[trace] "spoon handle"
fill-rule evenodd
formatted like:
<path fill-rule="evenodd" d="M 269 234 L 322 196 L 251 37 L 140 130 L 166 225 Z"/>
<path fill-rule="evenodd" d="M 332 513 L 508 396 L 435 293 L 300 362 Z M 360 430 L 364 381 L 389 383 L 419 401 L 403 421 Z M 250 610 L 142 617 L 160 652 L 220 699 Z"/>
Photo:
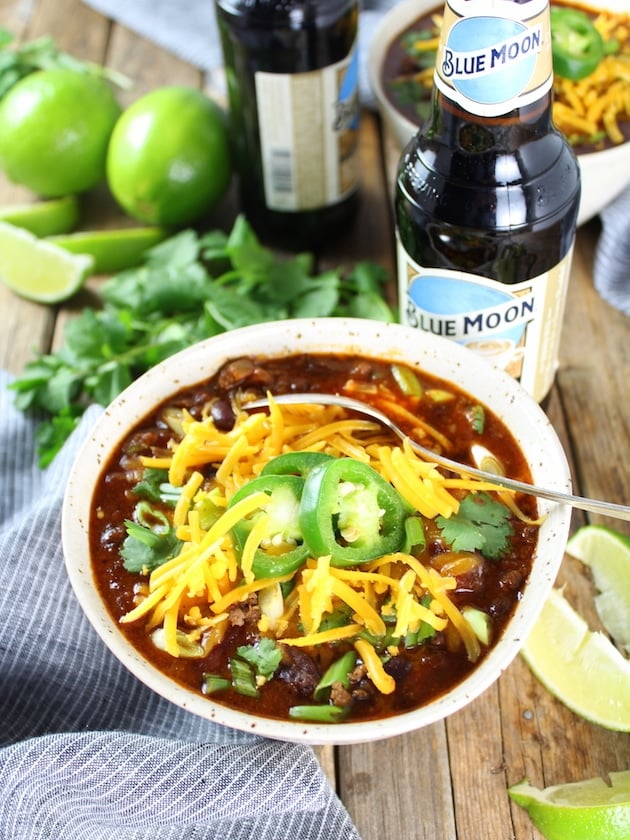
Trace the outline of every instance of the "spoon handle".
<path fill-rule="evenodd" d="M 501 487 L 552 501 L 569 505 L 574 508 L 620 519 L 630 521 L 630 506 L 592 499 L 558 491 L 545 489 L 528 483 L 491 473 L 453 461 L 446 457 L 433 453 L 431 457 L 437 464 L 493 483 Z M 406 438 L 411 448 L 426 456 L 426 449 L 417 444 L 411 438 Z"/>
<path fill-rule="evenodd" d="M 592 499 L 545 488 L 478 469 L 447 458 L 418 443 L 407 435 L 386 415 L 369 404 L 345 396 L 313 392 L 314 393 L 291 393 L 273 396 L 274 402 L 287 404 L 338 405 L 347 409 L 357 411 L 373 418 L 390 429 L 401 439 L 407 441 L 411 448 L 426 459 L 452 470 L 490 482 L 503 488 L 542 498 L 582 510 L 615 518 L 630 521 L 630 506 Z M 247 410 L 269 406 L 269 400 L 264 398 L 242 405 Z"/>

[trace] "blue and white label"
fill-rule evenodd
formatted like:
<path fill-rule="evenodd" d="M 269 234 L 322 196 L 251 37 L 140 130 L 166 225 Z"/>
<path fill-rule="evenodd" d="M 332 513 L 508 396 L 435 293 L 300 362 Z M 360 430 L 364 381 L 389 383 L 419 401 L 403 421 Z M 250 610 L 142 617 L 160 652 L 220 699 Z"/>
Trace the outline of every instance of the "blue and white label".
<path fill-rule="evenodd" d="M 400 314 L 401 323 L 458 342 L 516 378 L 535 399 L 542 400 L 551 386 L 556 368 L 562 318 L 568 285 L 571 252 L 557 265 L 544 274 L 516 284 L 506 284 L 487 278 L 451 270 L 422 267 L 410 258 L 397 236 Z"/>
<path fill-rule="evenodd" d="M 526 87 L 533 74 L 541 45 L 542 31 L 539 26 L 533 31 L 518 22 L 496 18 L 476 18 L 461 20 L 451 31 L 441 68 L 441 75 L 452 82 L 454 87 L 468 99 L 485 104 L 497 104 L 518 97 Z M 470 44 L 481 45 L 474 49 L 469 49 Z"/>
<path fill-rule="evenodd" d="M 536 296 L 534 292 L 516 295 L 511 294 L 508 286 L 491 287 L 468 278 L 428 273 L 411 278 L 408 288 L 407 318 L 421 329 L 451 338 L 463 344 L 491 338 L 511 341 L 516 347 L 522 340 L 527 324 L 536 317 Z"/>
<path fill-rule="evenodd" d="M 548 15 L 538 14 L 532 19 L 521 20 L 489 15 L 458 17 L 447 5 L 435 72 L 435 85 L 446 95 L 468 111 L 483 116 L 498 116 L 536 100 L 552 86 L 549 34 Z"/>

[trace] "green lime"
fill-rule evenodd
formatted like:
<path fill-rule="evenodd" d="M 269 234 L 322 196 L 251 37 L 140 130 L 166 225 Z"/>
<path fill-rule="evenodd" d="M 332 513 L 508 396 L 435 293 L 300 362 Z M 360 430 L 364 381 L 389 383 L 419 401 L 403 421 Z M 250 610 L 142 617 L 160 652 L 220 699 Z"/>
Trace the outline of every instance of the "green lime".
<path fill-rule="evenodd" d="M 595 585 L 599 592 L 595 599 L 595 605 L 599 616 L 605 628 L 620 647 L 630 650 L 630 538 L 608 527 L 597 525 L 589 525 L 581 528 L 572 536 L 567 545 L 567 552 L 591 568 Z"/>
<path fill-rule="evenodd" d="M 10 288 L 23 297 L 42 303 L 54 303 L 67 299 L 81 287 L 92 269 L 93 261 L 89 255 L 74 255 L 44 240 L 40 240 L 28 231 L 0 221 L 0 279 Z"/>
<path fill-rule="evenodd" d="M 0 102 L 0 166 L 11 181 L 24 185 L 40 196 L 51 198 L 82 192 L 92 187 L 104 178 L 107 147 L 110 135 L 121 110 L 112 89 L 107 82 L 93 75 L 58 68 L 31 73 L 13 86 Z"/>
<path fill-rule="evenodd" d="M 521 652 L 532 671 L 547 689 L 573 711 L 591 722 L 613 730 L 630 731 L 630 664 L 603 633 L 590 631 L 586 623 L 571 606 L 558 589 L 553 589 L 523 647 Z"/>
<path fill-rule="evenodd" d="M 86 231 L 67 235 L 49 237 L 48 241 L 72 253 L 89 255 L 94 259 L 93 274 L 110 274 L 139 265 L 142 261 L 146 251 L 165 239 L 169 232 L 164 228 L 153 226 L 113 230 Z"/>
<path fill-rule="evenodd" d="M 172 86 L 155 90 L 133 103 L 121 116 L 112 134 L 107 159 L 107 177 L 111 192 L 127 214 L 147 224 L 182 226 L 197 220 L 214 207 L 227 190 L 232 174 L 229 142 L 224 114 L 217 104 L 196 89 L 180 86 Z"/>
<path fill-rule="evenodd" d="M 510 797 L 527 811 L 534 824 L 548 840 L 627 840 L 630 836 L 630 770 L 609 773 L 610 785 L 600 778 L 552 786 L 541 790 L 523 781 L 507 789 Z"/>
<path fill-rule="evenodd" d="M 37 236 L 48 236 L 71 232 L 77 225 L 79 218 L 79 207 L 77 198 L 73 194 L 64 197 L 30 204 L 23 204 L 0 207 L 0 220 L 25 229 Z"/>

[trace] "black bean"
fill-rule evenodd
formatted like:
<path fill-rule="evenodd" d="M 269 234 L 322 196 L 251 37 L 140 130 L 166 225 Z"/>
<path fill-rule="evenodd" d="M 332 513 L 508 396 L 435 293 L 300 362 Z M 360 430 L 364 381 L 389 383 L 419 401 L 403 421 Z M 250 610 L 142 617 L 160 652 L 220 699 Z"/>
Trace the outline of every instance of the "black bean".
<path fill-rule="evenodd" d="M 236 416 L 230 400 L 224 397 L 215 399 L 211 404 L 210 413 L 215 426 L 222 431 L 228 431 L 233 428 L 236 420 Z"/>

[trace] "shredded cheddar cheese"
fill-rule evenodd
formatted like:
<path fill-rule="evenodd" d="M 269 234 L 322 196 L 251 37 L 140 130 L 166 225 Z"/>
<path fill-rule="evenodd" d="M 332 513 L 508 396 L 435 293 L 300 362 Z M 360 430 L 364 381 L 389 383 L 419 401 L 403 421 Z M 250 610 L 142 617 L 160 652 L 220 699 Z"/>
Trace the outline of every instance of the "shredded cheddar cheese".
<path fill-rule="evenodd" d="M 173 514 L 173 525 L 182 545 L 177 555 L 151 571 L 147 586 L 138 594 L 135 606 L 120 620 L 127 623 L 144 619 L 148 628 L 159 629 L 164 649 L 174 657 L 182 655 L 182 626 L 186 644 L 197 644 L 204 651 L 222 638 L 232 608 L 257 593 L 270 607 L 260 618 L 258 628 L 288 646 L 309 647 L 348 639 L 355 647 L 373 684 L 384 694 L 394 691 L 395 683 L 385 670 L 376 648 L 365 637 L 384 637 L 389 630 L 395 639 L 418 631 L 422 624 L 439 632 L 447 629 L 462 642 L 472 662 L 480 656 L 480 643 L 467 620 L 450 596 L 456 585 L 455 577 L 426 566 L 415 557 L 404 553 L 390 554 L 356 568 L 332 567 L 329 556 L 310 557 L 299 571 L 273 579 L 255 579 L 252 568 L 253 558 L 263 539 L 266 523 L 264 514 L 269 498 L 265 492 L 255 492 L 229 507 L 230 498 L 248 481 L 258 476 L 265 463 L 283 452 L 307 450 L 357 458 L 376 468 L 416 511 L 429 518 L 453 515 L 459 509 L 458 491 L 498 489 L 493 485 L 462 476 L 446 478 L 434 464 L 422 460 L 405 442 L 399 446 L 385 445 L 381 428 L 372 421 L 350 418 L 334 406 L 283 406 L 271 400 L 269 412 L 240 413 L 232 431 L 218 431 L 209 417 L 198 421 L 184 413 L 182 422 L 183 436 L 172 444 L 170 457 L 143 458 L 144 465 L 167 469 L 170 484 L 183 488 Z M 254 522 L 238 560 L 230 533 L 236 523 L 255 512 L 262 515 Z M 217 518 L 204 528 L 199 506 L 209 495 L 218 511 Z M 210 492 L 200 469 L 209 464 L 214 472 Z M 346 616 L 346 620 L 333 626 L 324 626 L 326 619 L 337 614 Z M 279 585 L 292 579 L 292 594 L 283 599 Z"/>
<path fill-rule="evenodd" d="M 606 138 L 615 145 L 624 142 L 625 137 L 620 127 L 620 123 L 630 120 L 630 13 L 601 11 L 593 21 L 605 42 L 618 42 L 620 51 L 605 55 L 592 73 L 577 82 L 556 76 L 554 82 L 554 95 L 553 114 L 556 125 L 573 143 L 597 143 Z"/>

